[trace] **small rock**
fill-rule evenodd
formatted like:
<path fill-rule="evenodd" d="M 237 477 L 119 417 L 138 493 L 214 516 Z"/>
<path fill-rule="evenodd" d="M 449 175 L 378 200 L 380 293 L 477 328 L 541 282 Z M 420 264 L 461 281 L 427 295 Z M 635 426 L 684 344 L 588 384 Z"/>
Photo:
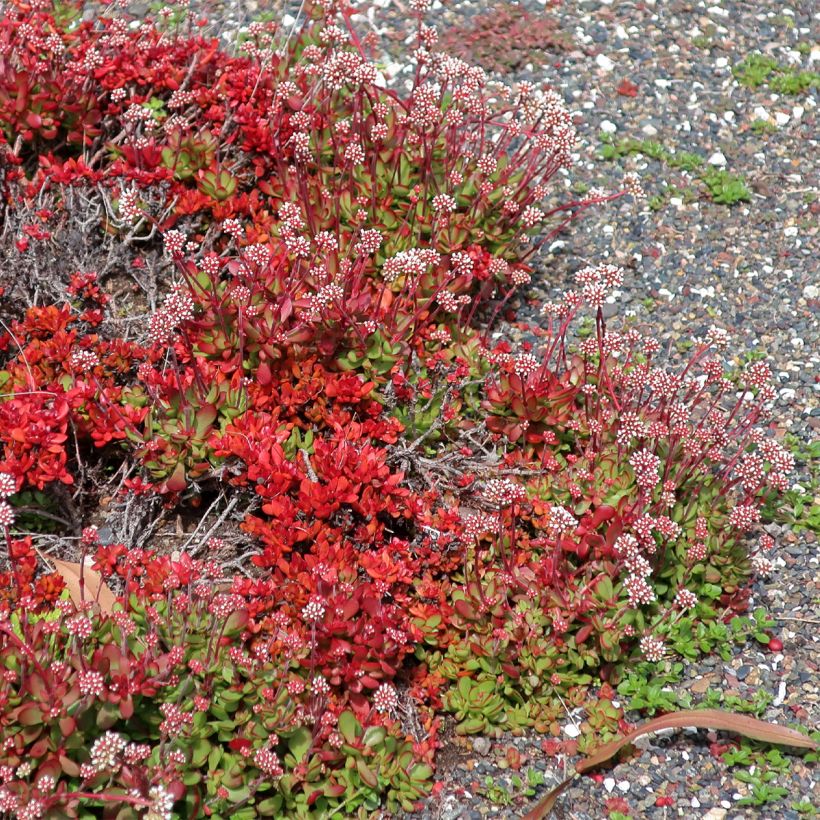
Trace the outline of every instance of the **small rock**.
<path fill-rule="evenodd" d="M 712 681 L 710 677 L 703 677 L 694 681 L 690 687 L 691 691 L 697 694 L 704 694 L 712 686 Z"/>
<path fill-rule="evenodd" d="M 611 72 L 614 68 L 615 64 L 610 58 L 603 54 L 598 54 L 595 59 L 596 64 L 603 70 L 607 72 Z"/>
<path fill-rule="evenodd" d="M 802 294 L 805 299 L 810 300 L 814 300 L 820 298 L 820 287 L 813 285 L 807 285 L 803 290 Z"/>
<path fill-rule="evenodd" d="M 488 755 L 492 745 L 491 741 L 485 737 L 478 737 L 473 740 L 473 749 L 477 754 L 484 755 Z"/>
<path fill-rule="evenodd" d="M 611 777 L 606 777 L 603 782 L 604 787 L 608 793 L 611 793 L 615 787 L 616 783 L 615 779 Z"/>
<path fill-rule="evenodd" d="M 614 123 L 609 120 L 605 120 L 601 122 L 600 127 L 601 131 L 609 134 L 613 134 L 617 131 L 617 127 Z"/>
<path fill-rule="evenodd" d="M 717 151 L 710 156 L 708 160 L 709 164 L 719 167 L 725 167 L 727 164 L 727 160 L 723 153 L 719 151 Z"/>

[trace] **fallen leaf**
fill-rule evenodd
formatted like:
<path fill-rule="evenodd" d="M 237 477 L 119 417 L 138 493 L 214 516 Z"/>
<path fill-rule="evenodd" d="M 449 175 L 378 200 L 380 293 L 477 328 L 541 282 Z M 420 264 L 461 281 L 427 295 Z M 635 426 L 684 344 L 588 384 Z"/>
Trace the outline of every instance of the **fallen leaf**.
<path fill-rule="evenodd" d="M 108 614 L 112 613 L 116 598 L 96 571 L 88 567 L 82 568 L 79 563 L 66 562 L 51 558 L 50 560 L 63 579 L 72 601 L 78 606 L 84 601 L 96 601 L 99 605 L 102 612 Z M 81 588 L 81 568 L 83 585 Z"/>
<path fill-rule="evenodd" d="M 619 95 L 632 97 L 636 97 L 638 93 L 638 86 L 633 82 L 628 79 L 624 79 L 618 86 L 616 90 Z"/>
<path fill-rule="evenodd" d="M 732 731 L 762 742 L 817 750 L 820 746 L 816 741 L 792 729 L 741 715 L 719 710 L 705 709 L 675 712 L 651 720 L 620 738 L 603 745 L 590 755 L 577 763 L 575 774 L 561 783 L 541 800 L 522 820 L 541 820 L 550 814 L 558 798 L 568 787 L 577 775 L 591 770 L 610 760 L 616 753 L 639 737 L 664 729 L 692 727 Z"/>

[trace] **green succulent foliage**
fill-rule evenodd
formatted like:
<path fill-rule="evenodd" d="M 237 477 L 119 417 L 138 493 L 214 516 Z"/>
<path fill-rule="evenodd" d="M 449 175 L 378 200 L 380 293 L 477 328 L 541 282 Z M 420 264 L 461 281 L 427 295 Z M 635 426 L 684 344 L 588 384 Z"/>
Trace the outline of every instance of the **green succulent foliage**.
<path fill-rule="evenodd" d="M 282 446 L 283 451 L 286 457 L 291 461 L 295 459 L 299 451 L 304 451 L 309 455 L 313 454 L 314 434 L 312 430 L 302 431 L 298 427 L 294 427 L 291 432 L 290 436 Z"/>
<path fill-rule="evenodd" d="M 211 817 L 224 820 L 255 817 L 343 818 L 384 808 L 391 812 L 408 811 L 431 790 L 432 769 L 416 760 L 411 741 L 382 725 L 363 726 L 351 711 L 344 712 L 337 718 L 342 748 L 317 746 L 312 732 L 297 716 L 297 705 L 282 680 L 291 670 L 271 661 L 254 669 L 231 661 L 230 652 L 248 623 L 248 613 L 241 609 L 220 620 L 205 608 L 193 608 L 184 614 L 169 607 L 165 600 L 156 601 L 150 618 L 135 596 L 130 597 L 128 615 L 135 628 L 126 634 L 110 619 L 99 619 L 85 645 L 100 647 L 112 669 L 126 674 L 149 649 L 144 636 L 154 633 L 158 661 L 153 661 L 161 696 L 136 693 L 125 698 L 83 699 L 76 684 L 67 683 L 62 694 L 67 716 L 50 718 L 50 680 L 30 673 L 10 703 L 19 713 L 32 765 L 44 773 L 56 761 L 66 784 L 77 778 L 94 742 L 107 731 L 152 748 L 146 766 L 161 767 L 160 754 L 173 749 L 183 754 L 186 762 L 180 776 L 186 792 L 174 806 L 175 817 L 198 817 L 203 803 L 211 808 Z M 32 633 L 46 640 L 42 622 L 55 619 L 50 615 L 28 617 L 26 624 L 17 613 L 10 622 L 16 636 L 30 643 Z M 188 675 L 169 675 L 167 649 L 180 645 L 179 635 L 185 635 L 182 665 L 195 658 L 201 668 Z M 190 720 L 170 738 L 162 728 L 162 704 L 173 704 Z M 263 776 L 255 762 L 256 750 L 273 750 L 281 762 L 281 777 Z M 50 650 L 54 661 L 70 661 L 72 641 L 63 634 Z M 18 652 L 6 652 L 2 664 L 5 671 L 17 673 L 28 658 Z M 137 817 L 126 806 L 117 817 Z M 84 786 L 93 791 L 106 783 L 94 781 Z M 195 698 L 208 691 L 204 704 Z"/>
<path fill-rule="evenodd" d="M 739 202 L 751 201 L 751 194 L 742 177 L 730 173 L 723 169 L 710 169 L 700 177 L 709 190 L 714 202 L 718 204 L 733 205 Z"/>
<path fill-rule="evenodd" d="M 770 56 L 757 53 L 752 53 L 732 69 L 734 76 L 741 85 L 752 88 L 756 88 L 766 85 L 773 91 L 779 94 L 790 95 L 800 95 L 818 87 L 820 83 L 820 74 L 812 71 L 803 71 L 791 66 L 783 66 Z"/>
<path fill-rule="evenodd" d="M 341 370 L 361 372 L 366 376 L 372 374 L 385 375 L 402 359 L 406 348 L 399 342 L 393 342 L 385 338 L 379 329 L 368 338 L 367 348 L 361 349 L 352 349 L 336 361 Z"/>
<path fill-rule="evenodd" d="M 16 508 L 15 519 L 15 529 L 28 532 L 51 533 L 59 531 L 63 525 L 59 522 L 60 505 L 55 499 L 43 491 L 26 489 L 12 496 L 8 500 L 12 507 Z"/>
<path fill-rule="evenodd" d="M 455 730 L 460 734 L 475 734 L 487 732 L 490 727 L 505 721 L 504 700 L 498 693 L 495 682 L 491 680 L 476 681 L 468 677 L 461 677 L 456 686 L 449 690 L 445 697 L 445 707 L 454 713 L 458 724 Z"/>
<path fill-rule="evenodd" d="M 705 159 L 701 155 L 686 151 L 671 150 L 658 141 L 627 138 L 616 141 L 608 134 L 601 134 L 600 154 L 603 159 L 612 160 L 635 154 L 641 154 L 657 161 L 670 168 L 687 172 L 699 179 L 707 188 L 713 201 L 718 204 L 731 205 L 750 200 L 751 195 L 742 177 L 732 174 L 725 170 L 706 166 Z M 651 197 L 649 204 L 654 211 L 663 207 L 666 198 L 662 196 Z"/>

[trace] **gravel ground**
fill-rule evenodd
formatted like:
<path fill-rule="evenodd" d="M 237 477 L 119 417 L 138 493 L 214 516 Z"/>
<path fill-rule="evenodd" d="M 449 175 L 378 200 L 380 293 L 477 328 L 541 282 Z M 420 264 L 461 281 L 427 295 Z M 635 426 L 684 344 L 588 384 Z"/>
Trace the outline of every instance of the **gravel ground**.
<path fill-rule="evenodd" d="M 511 78 L 550 82 L 578 113 L 579 155 L 572 181 L 618 188 L 625 170 L 639 170 L 649 195 L 664 198 L 659 211 L 625 201 L 589 213 L 539 257 L 532 299 L 537 301 L 571 286 L 573 272 L 587 263 L 611 260 L 629 270 L 616 311 L 628 310 L 678 351 L 713 323 L 733 331 L 738 351 L 766 351 L 780 385 L 777 413 L 781 434 L 788 431 L 807 444 L 820 428 L 819 330 L 817 316 L 820 294 L 817 165 L 817 89 L 792 97 L 779 97 L 764 86 L 752 90 L 736 83 L 731 68 L 754 51 L 764 52 L 784 64 L 816 69 L 820 58 L 817 9 L 807 0 L 785 5 L 774 0 L 568 0 L 557 6 L 526 0 L 519 7 L 534 18 L 550 14 L 568 40 L 561 51 L 530 53 L 523 65 L 517 53 Z M 709 752 L 710 736 L 701 731 L 644 741 L 644 754 L 597 777 L 578 780 L 559 801 L 555 816 L 584 820 L 609 817 L 608 799 L 623 798 L 622 813 L 639 818 L 795 818 L 815 815 L 820 802 L 815 772 L 797 756 L 773 784 L 787 788 L 790 796 L 770 807 L 744 808 L 737 803 L 749 789 Z M 729 663 L 710 656 L 690 666 L 681 687 L 697 697 L 708 689 L 749 699 L 762 688 L 776 696 L 766 720 L 818 725 L 818 564 L 815 534 L 769 525 L 778 542 L 777 573 L 755 586 L 753 605 L 763 605 L 777 620 L 783 653 L 759 652 L 754 645 L 737 650 Z M 543 773 L 539 796 L 562 779 L 570 762 L 545 756 L 540 735 L 521 737 L 453 739 L 441 752 L 437 777 L 444 789 L 426 805 L 422 818 L 519 817 L 534 799 L 512 785 L 505 758 L 510 745 L 522 752 L 524 766 Z M 691 176 L 635 154 L 609 163 L 598 159 L 601 131 L 618 138 L 652 139 L 671 149 L 699 153 L 713 165 L 744 177 L 753 200 L 730 207 L 712 202 L 704 186 Z M 399 54 L 409 27 L 404 0 L 382 0 L 373 24 L 384 33 L 389 53 Z M 490 10 L 485 0 L 457 0 L 436 5 L 429 18 L 442 33 Z M 283 4 L 229 1 L 199 4 L 220 16 L 219 30 L 227 33 L 265 9 L 281 9 Z M 802 799 L 814 803 L 815 813 L 799 815 L 790 805 Z M 534 320 L 536 314 L 523 307 L 518 319 Z M 806 486 L 810 477 L 805 464 L 798 479 Z"/>
<path fill-rule="evenodd" d="M 781 64 L 816 70 L 820 57 L 816 5 L 801 1 L 786 8 L 777 1 L 613 0 L 568 0 L 556 8 L 530 1 L 519 4 L 530 16 L 553 15 L 572 40 L 568 50 L 530 55 L 531 62 L 507 77 L 550 82 L 579 114 L 580 144 L 572 181 L 617 188 L 625 170 L 638 170 L 650 197 L 663 197 L 658 210 L 623 202 L 588 213 L 537 259 L 533 300 L 540 300 L 571 286 L 573 273 L 584 264 L 610 260 L 629 270 L 623 290 L 611 312 L 633 311 L 643 325 L 670 344 L 673 356 L 714 323 L 733 331 L 736 353 L 761 350 L 769 356 L 780 387 L 776 412 L 781 436 L 786 431 L 808 444 L 820 429 L 818 221 L 817 90 L 791 97 L 775 95 L 765 85 L 752 90 L 737 83 L 731 68 L 755 51 L 771 55 Z M 594 778 L 582 778 L 560 799 L 555 816 L 585 820 L 608 817 L 607 800 L 623 797 L 622 813 L 641 818 L 788 818 L 815 815 L 820 803 L 816 773 L 797 756 L 773 784 L 789 790 L 785 800 L 753 809 L 737 804 L 750 790 L 709 753 L 710 736 L 703 732 L 645 741 L 643 755 Z M 690 666 L 679 688 L 690 691 L 695 702 L 708 688 L 749 699 L 762 688 L 775 696 L 764 717 L 772 721 L 818 726 L 818 546 L 815 533 L 768 525 L 778 544 L 777 572 L 755 586 L 752 606 L 764 606 L 778 621 L 776 632 L 784 643 L 783 653 L 760 652 L 755 644 L 738 649 L 729 663 L 710 656 Z M 524 767 L 542 771 L 546 781 L 539 795 L 563 778 L 563 761 L 545 757 L 539 736 L 455 740 L 443 752 L 437 777 L 445 787 L 423 813 L 426 818 L 518 817 L 526 811 L 528 797 L 510 783 L 512 774 L 505 766 L 506 749 L 512 745 L 525 755 Z M 712 165 L 743 177 L 753 197 L 732 207 L 714 203 L 702 182 L 656 161 L 634 154 L 609 163 L 599 160 L 600 134 L 657 141 L 668 149 L 700 154 Z M 430 15 L 442 33 L 488 11 L 488 4 L 476 1 L 445 4 Z M 790 805 L 798 800 L 813 803 L 815 812 L 799 815 Z M 810 468 L 804 464 L 796 479 L 807 487 Z M 534 322 L 536 314 L 524 307 L 517 318 Z M 686 193 L 669 195 L 669 185 Z"/>

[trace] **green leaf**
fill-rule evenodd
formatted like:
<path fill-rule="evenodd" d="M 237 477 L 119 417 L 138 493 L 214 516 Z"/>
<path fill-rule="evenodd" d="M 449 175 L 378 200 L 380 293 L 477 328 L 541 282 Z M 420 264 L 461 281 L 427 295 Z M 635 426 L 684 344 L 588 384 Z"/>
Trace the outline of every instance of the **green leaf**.
<path fill-rule="evenodd" d="M 613 597 L 614 593 L 612 581 L 609 577 L 603 577 L 597 582 L 596 591 L 597 595 L 603 600 L 609 600 Z"/>
<path fill-rule="evenodd" d="M 359 758 L 356 762 L 357 769 L 361 778 L 364 783 L 374 789 L 378 787 L 378 778 L 375 772 L 369 768 L 363 759 Z"/>
<path fill-rule="evenodd" d="M 212 747 L 209 741 L 201 737 L 194 742 L 191 763 L 192 767 L 197 768 L 197 769 L 202 767 L 208 759 L 212 751 Z"/>
<path fill-rule="evenodd" d="M 384 740 L 387 734 L 387 730 L 382 726 L 370 726 L 365 732 L 363 739 L 364 745 L 371 748 L 380 745 Z"/>
<path fill-rule="evenodd" d="M 338 718 L 338 729 L 348 743 L 353 744 L 362 735 L 362 727 L 351 711 L 343 711 Z"/>
<path fill-rule="evenodd" d="M 312 742 L 312 733 L 308 728 L 303 726 L 298 728 L 288 739 L 288 748 L 295 757 L 297 761 L 301 761 L 311 746 Z"/>

